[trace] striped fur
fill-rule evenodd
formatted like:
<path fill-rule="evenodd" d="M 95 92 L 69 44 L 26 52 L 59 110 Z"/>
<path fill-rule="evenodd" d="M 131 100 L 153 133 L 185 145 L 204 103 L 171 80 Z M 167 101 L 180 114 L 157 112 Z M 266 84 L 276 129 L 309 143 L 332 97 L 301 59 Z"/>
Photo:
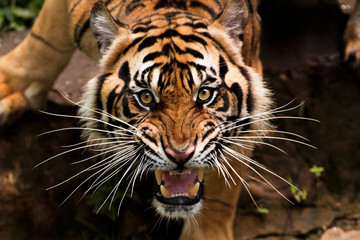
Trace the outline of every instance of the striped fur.
<path fill-rule="evenodd" d="M 259 21 L 253 1 L 237 0 L 111 0 L 97 2 L 93 0 L 47 0 L 39 17 L 26 40 L 17 49 L 0 60 L 0 78 L 4 73 L 10 80 L 17 61 L 23 61 L 28 68 L 20 83 L 14 82 L 26 103 L 23 109 L 30 108 L 36 109 L 52 83 L 49 79 L 53 79 L 66 64 L 76 46 L 92 58 L 100 61 L 101 70 L 99 75 L 88 81 L 79 113 L 87 142 L 103 147 L 104 154 L 110 155 L 109 161 L 96 163 L 92 169 L 103 167 L 99 177 L 109 178 L 124 170 L 132 183 L 145 172 L 160 171 L 185 172 L 190 169 L 205 169 L 205 178 L 197 195 L 204 194 L 195 202 L 191 197 L 187 204 L 164 202 L 155 197 L 152 203 L 159 214 L 166 217 L 186 219 L 182 239 L 232 239 L 232 225 L 243 174 L 247 165 L 238 159 L 249 159 L 255 141 L 259 141 L 269 127 L 268 120 L 271 104 L 271 95 L 261 77 L 261 63 L 259 59 Z M 30 59 L 35 55 L 54 63 L 45 71 Z M 225 137 L 239 137 L 250 138 L 246 144 L 228 144 Z M 223 185 L 232 180 L 231 188 Z M 93 185 L 101 185 L 96 179 Z"/>
<path fill-rule="evenodd" d="M 86 107 L 80 110 L 80 115 L 88 119 L 100 119 L 108 125 L 97 121 L 84 121 L 84 126 L 90 129 L 97 128 L 111 131 L 106 133 L 89 131 L 84 133 L 88 139 L 109 138 L 115 130 L 113 125 L 130 129 L 123 121 L 136 128 L 134 138 L 142 148 L 141 153 L 145 157 L 148 169 L 165 171 L 179 169 L 205 168 L 210 170 L 215 165 L 213 157 L 221 147 L 220 143 L 223 136 L 257 136 L 261 138 L 265 131 L 247 133 L 251 130 L 265 130 L 269 128 L 266 120 L 271 103 L 270 95 L 258 73 L 244 62 L 241 52 L 243 42 L 238 38 L 249 19 L 238 19 L 240 15 L 229 16 L 235 9 L 226 8 L 226 3 L 210 5 L 206 8 L 196 1 L 191 3 L 197 7 L 188 7 L 188 2 L 175 2 L 169 5 L 163 1 L 151 2 L 152 6 L 144 6 L 137 1 L 124 7 L 118 4 L 119 13 L 112 12 L 113 16 L 129 16 L 115 21 L 110 17 L 105 21 L 105 12 L 101 15 L 95 13 L 89 21 L 95 23 L 90 27 L 95 36 L 99 35 L 102 75 L 89 81 L 83 102 Z M 205 182 L 205 199 L 191 206 L 170 206 L 154 200 L 154 206 L 161 215 L 173 218 L 190 218 L 202 211 L 201 206 L 206 205 L 207 191 Z M 180 164 L 173 161 L 165 151 L 168 147 L 182 153 L 192 145 L 196 146 L 195 151 L 189 161 Z M 154 102 L 148 106 L 141 103 L 138 95 L 144 91 L 148 91 L 154 96 Z M 204 88 L 210 89 L 212 96 L 206 103 L 198 100 L 199 91 Z M 235 124 L 244 126 L 229 131 L 222 131 L 220 125 Z M 151 8 L 150 14 L 138 18 L 136 9 Z M 236 146 L 229 146 L 249 157 L 250 149 L 240 149 Z M 87 109 L 98 109 L 106 111 L 106 116 Z M 102 43 L 109 41 L 103 37 L 109 34 L 109 39 L 115 39 L 105 47 Z M 244 2 L 239 11 L 248 12 L 247 7 Z M 219 195 L 218 201 L 228 202 Z M 118 28 L 117 32 L 112 32 L 113 25 Z M 252 149 L 254 144 L 248 143 L 248 148 Z M 234 28 L 235 21 L 239 21 L 239 25 Z M 121 120 L 113 120 L 112 115 Z M 218 187 L 223 189 L 222 182 Z M 137 17 L 133 20 L 132 13 Z M 234 164 L 234 169 L 240 169 Z"/>

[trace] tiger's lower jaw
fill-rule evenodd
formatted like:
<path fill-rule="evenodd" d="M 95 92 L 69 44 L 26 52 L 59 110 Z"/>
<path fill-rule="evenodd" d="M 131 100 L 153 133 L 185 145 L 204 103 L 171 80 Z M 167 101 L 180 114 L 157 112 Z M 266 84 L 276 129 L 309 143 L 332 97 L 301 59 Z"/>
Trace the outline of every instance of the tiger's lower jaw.
<path fill-rule="evenodd" d="M 203 194 L 203 183 L 204 169 L 187 169 L 183 171 L 155 171 L 155 175 L 157 184 L 155 192 L 155 196 L 153 200 L 153 204 L 156 210 L 161 215 L 173 219 L 186 218 L 194 216 L 201 209 Z"/>
<path fill-rule="evenodd" d="M 192 205 L 171 205 L 160 202 L 155 198 L 153 200 L 153 206 L 154 206 L 157 213 L 166 218 L 178 220 L 179 219 L 184 219 L 191 218 L 198 213 L 199 213 L 202 206 L 202 199 L 198 202 Z"/>

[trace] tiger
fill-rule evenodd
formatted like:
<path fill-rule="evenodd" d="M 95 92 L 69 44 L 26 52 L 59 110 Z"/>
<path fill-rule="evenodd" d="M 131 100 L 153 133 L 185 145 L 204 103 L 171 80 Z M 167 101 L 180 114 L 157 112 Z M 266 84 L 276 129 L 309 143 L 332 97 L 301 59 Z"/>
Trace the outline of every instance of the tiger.
<path fill-rule="evenodd" d="M 65 0 L 46 0 L 38 17 L 24 41 L 13 50 L 0 58 L 0 125 L 8 124 L 28 110 L 38 110 L 43 108 L 47 93 L 58 75 L 65 68 L 76 47 L 100 64 L 100 73 L 87 82 L 79 109 L 78 117 L 84 130 L 83 135 L 89 144 L 98 146 L 106 157 L 94 163 L 93 169 L 103 169 L 98 175 L 113 177 L 123 169 L 121 179 L 128 178 L 133 182 L 145 173 L 152 173 L 156 182 L 152 204 L 157 214 L 164 218 L 184 220 L 180 239 L 234 239 L 233 224 L 239 196 L 244 180 L 245 170 L 259 164 L 251 158 L 254 147 L 273 127 L 269 120 L 274 112 L 272 93 L 262 77 L 262 66 L 259 57 L 260 41 L 260 18 L 256 10 L 257 2 L 247 0 Z"/>
<path fill-rule="evenodd" d="M 360 1 L 356 0 L 350 16 L 348 21 L 347 22 L 344 34 L 344 41 L 345 45 L 344 54 L 344 59 L 345 61 L 349 61 L 354 68 L 356 68 L 360 66 Z"/>

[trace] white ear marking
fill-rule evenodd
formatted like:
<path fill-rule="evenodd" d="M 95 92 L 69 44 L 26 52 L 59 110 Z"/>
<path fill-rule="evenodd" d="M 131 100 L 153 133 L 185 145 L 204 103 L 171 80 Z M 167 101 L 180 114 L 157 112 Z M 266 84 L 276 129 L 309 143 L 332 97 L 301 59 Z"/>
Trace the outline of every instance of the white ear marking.
<path fill-rule="evenodd" d="M 220 22 L 220 24 L 226 28 L 231 37 L 236 38 L 241 34 L 242 34 L 247 24 L 248 20 L 248 7 L 244 0 L 229 0 L 225 8 L 222 12 L 218 18 Z"/>
<path fill-rule="evenodd" d="M 107 49 L 111 45 L 119 31 L 119 27 L 117 23 L 108 10 L 103 2 L 101 1 L 95 3 L 92 9 L 90 20 L 90 27 L 92 32 L 97 40 L 99 49 L 102 56 Z"/>

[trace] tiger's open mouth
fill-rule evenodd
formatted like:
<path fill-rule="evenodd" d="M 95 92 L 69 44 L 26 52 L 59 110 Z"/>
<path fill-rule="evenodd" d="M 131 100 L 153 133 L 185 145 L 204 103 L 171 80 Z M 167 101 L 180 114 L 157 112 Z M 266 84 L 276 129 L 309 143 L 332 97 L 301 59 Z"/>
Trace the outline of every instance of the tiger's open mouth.
<path fill-rule="evenodd" d="M 203 193 L 203 185 L 204 171 L 203 167 L 198 169 L 188 169 L 181 171 L 163 171 L 155 170 L 155 175 L 157 186 L 155 187 L 159 190 L 155 194 L 156 199 L 160 202 L 169 205 L 192 205 L 197 203 L 201 200 Z"/>

